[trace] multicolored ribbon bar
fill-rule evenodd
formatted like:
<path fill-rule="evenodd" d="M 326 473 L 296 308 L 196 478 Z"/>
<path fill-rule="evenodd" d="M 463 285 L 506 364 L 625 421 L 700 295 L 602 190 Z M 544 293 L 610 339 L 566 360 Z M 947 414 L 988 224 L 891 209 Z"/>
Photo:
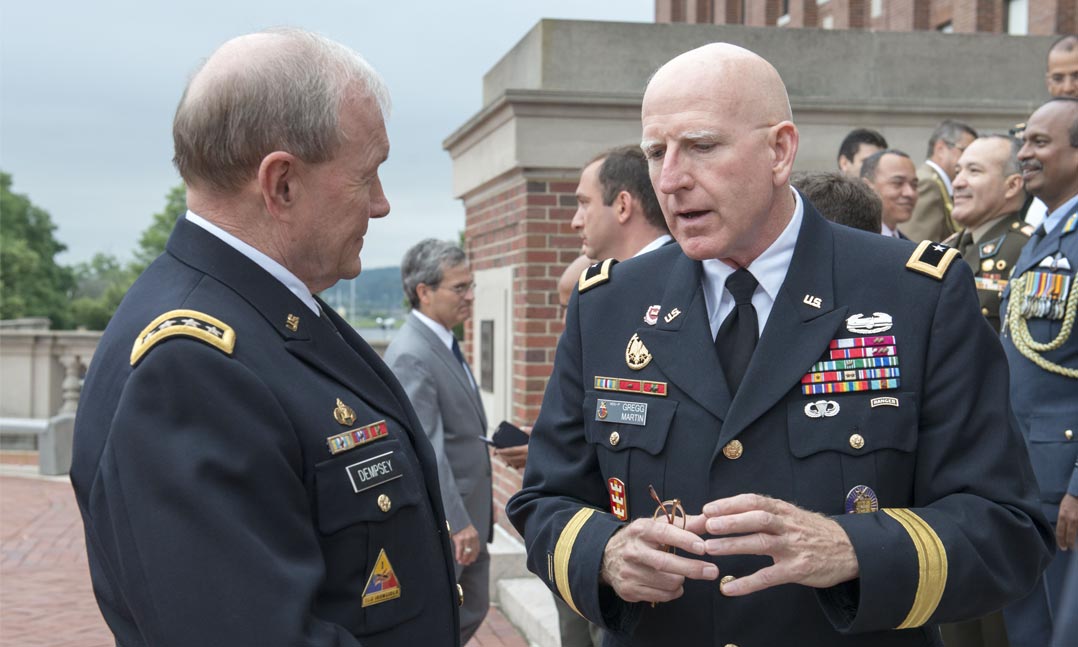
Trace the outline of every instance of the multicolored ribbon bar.
<path fill-rule="evenodd" d="M 807 384 L 802 386 L 803 394 L 812 395 L 880 390 L 898 388 L 899 384 L 899 378 L 892 379 L 834 382 L 818 384 Z"/>
<path fill-rule="evenodd" d="M 597 376 L 594 379 L 595 389 L 600 390 L 634 393 L 666 397 L 667 393 L 667 383 L 662 382 L 616 378 Z"/>
<path fill-rule="evenodd" d="M 895 345 L 885 345 L 883 346 L 867 346 L 854 348 L 844 349 L 829 350 L 828 355 L 830 359 L 834 360 L 838 359 L 865 358 L 884 356 L 892 356 L 897 354 Z"/>
<path fill-rule="evenodd" d="M 865 337 L 845 338 L 835 339 L 830 342 L 829 349 L 840 349 L 871 346 L 886 346 L 895 344 L 895 336 L 867 336 Z"/>
<path fill-rule="evenodd" d="M 814 384 L 831 382 L 876 380 L 885 378 L 900 377 L 899 368 L 886 368 L 817 372 L 808 373 L 801 380 L 801 384 Z"/>
<path fill-rule="evenodd" d="M 829 361 L 820 361 L 814 364 L 809 371 L 809 373 L 826 371 L 845 370 L 867 368 L 871 368 L 894 367 L 899 365 L 899 358 L 896 356 L 885 356 L 883 357 L 878 357 Z"/>

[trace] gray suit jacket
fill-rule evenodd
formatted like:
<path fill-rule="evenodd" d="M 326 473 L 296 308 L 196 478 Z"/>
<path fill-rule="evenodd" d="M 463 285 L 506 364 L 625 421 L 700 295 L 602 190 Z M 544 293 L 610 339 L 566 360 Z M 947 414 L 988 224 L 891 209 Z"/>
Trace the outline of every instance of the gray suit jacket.
<path fill-rule="evenodd" d="M 470 524 L 474 525 L 480 536 L 490 541 L 492 530 L 491 466 L 487 446 L 478 439 L 486 433 L 487 421 L 479 394 L 472 386 L 464 369 L 451 352 L 426 325 L 413 314 L 409 314 L 403 326 L 388 346 L 384 358 L 404 388 L 435 451 L 442 497 L 448 520 L 454 533 Z"/>

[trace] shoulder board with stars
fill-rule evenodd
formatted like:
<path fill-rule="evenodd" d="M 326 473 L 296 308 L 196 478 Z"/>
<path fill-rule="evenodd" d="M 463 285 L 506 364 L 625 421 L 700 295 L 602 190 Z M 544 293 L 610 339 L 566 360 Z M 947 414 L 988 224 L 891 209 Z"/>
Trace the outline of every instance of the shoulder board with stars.
<path fill-rule="evenodd" d="M 140 332 L 133 345 L 129 364 L 134 366 L 158 343 L 175 336 L 184 336 L 200 340 L 220 350 L 228 355 L 232 354 L 236 339 L 234 330 L 223 322 L 209 315 L 193 310 L 180 309 L 167 312 L 156 318 Z"/>
<path fill-rule="evenodd" d="M 942 280 L 946 271 L 955 258 L 959 257 L 959 253 L 956 249 L 926 239 L 920 243 L 906 264 L 906 268 L 916 272 L 924 274 L 938 280 Z"/>
<path fill-rule="evenodd" d="M 581 294 L 592 288 L 610 281 L 612 268 L 618 261 L 615 259 L 611 258 L 590 266 L 583 271 L 579 279 L 578 290 Z"/>

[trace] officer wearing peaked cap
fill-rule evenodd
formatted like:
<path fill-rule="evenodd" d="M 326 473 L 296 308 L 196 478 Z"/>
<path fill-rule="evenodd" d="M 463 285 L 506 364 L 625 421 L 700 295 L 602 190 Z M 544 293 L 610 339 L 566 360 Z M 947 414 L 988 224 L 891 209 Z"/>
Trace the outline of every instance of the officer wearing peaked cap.
<path fill-rule="evenodd" d="M 132 286 L 101 339 L 85 385 L 76 422 L 72 481 L 84 522 L 94 591 L 104 619 L 122 647 L 218 646 L 351 647 L 459 644 L 458 607 L 460 601 L 433 453 L 404 391 L 370 346 L 313 294 L 359 272 L 359 250 L 370 219 L 386 216 L 390 207 L 378 181 L 378 168 L 389 150 L 382 117 L 388 101 L 383 81 L 356 53 L 314 34 L 289 30 L 246 35 L 223 44 L 193 78 L 176 113 L 176 162 L 187 186 L 188 213 L 178 221 L 164 252 Z"/>
<path fill-rule="evenodd" d="M 829 224 L 787 184 L 799 140 L 782 82 L 767 61 L 741 48 L 715 43 L 677 57 L 654 74 L 643 97 L 643 144 L 657 193 L 678 245 L 601 269 L 573 296 L 541 412 L 532 434 L 523 489 L 510 500 L 506 510 L 527 543 L 529 568 L 573 609 L 609 630 L 606 645 L 733 645 L 940 645 L 937 623 L 976 617 L 1027 592 L 1047 562 L 1049 536 L 1020 436 L 1010 427 L 1005 380 L 988 378 L 1005 370 L 1004 357 L 977 308 L 970 272 L 945 245 L 907 243 Z"/>

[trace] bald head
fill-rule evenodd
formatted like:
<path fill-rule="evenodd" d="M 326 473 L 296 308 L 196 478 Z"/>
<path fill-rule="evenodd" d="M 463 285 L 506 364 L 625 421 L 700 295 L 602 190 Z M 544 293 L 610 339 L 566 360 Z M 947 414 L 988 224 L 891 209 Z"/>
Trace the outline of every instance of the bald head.
<path fill-rule="evenodd" d="M 370 95 L 385 114 L 388 109 L 388 91 L 374 70 L 353 50 L 311 32 L 289 29 L 263 32 L 236 37 L 219 47 L 193 76 L 179 104 L 174 121 L 175 164 L 189 187 L 212 189 L 224 193 L 232 193 L 254 178 L 262 159 L 273 151 L 285 151 L 313 164 L 333 159 L 341 143 L 340 115 L 345 99 Z"/>
<path fill-rule="evenodd" d="M 777 71 L 769 62 L 749 50 L 727 43 L 712 43 L 679 55 L 661 67 L 649 81 L 644 98 L 645 104 L 656 101 L 676 90 L 694 89 L 701 100 L 713 105 L 721 104 L 746 115 L 751 114 L 770 125 L 793 118 L 786 89 Z"/>
<path fill-rule="evenodd" d="M 775 68 L 760 56 L 731 44 L 710 44 L 678 56 L 660 68 L 649 82 L 642 103 L 642 147 L 649 162 L 649 173 L 670 230 L 688 257 L 698 260 L 717 258 L 733 266 L 746 267 L 776 239 L 793 215 L 795 202 L 788 182 L 798 146 L 798 132 L 791 120 L 791 108 L 785 87 Z"/>

